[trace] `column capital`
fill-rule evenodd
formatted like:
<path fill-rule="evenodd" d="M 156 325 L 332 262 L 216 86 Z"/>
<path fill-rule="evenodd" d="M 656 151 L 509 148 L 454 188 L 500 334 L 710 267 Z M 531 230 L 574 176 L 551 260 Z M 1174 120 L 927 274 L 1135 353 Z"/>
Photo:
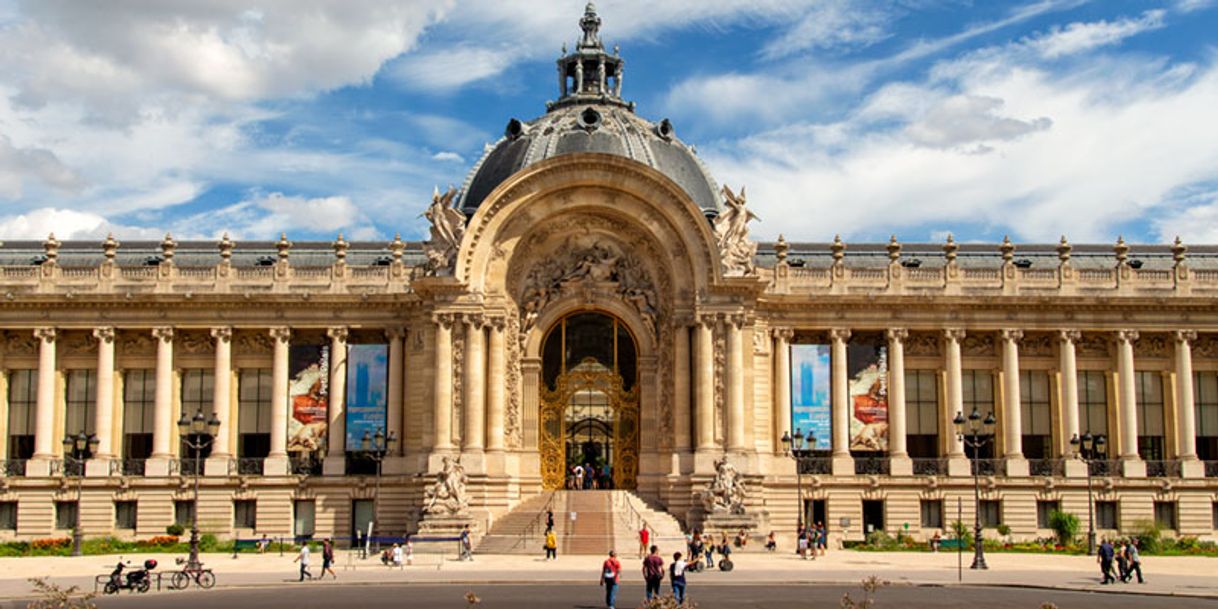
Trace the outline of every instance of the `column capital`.
<path fill-rule="evenodd" d="M 286 326 L 278 326 L 269 328 L 269 333 L 273 340 L 283 343 L 289 343 L 291 336 L 291 328 Z"/>
<path fill-rule="evenodd" d="M 717 313 L 700 313 L 695 316 L 694 326 L 701 326 L 713 330 L 718 323 L 719 319 Z"/>
<path fill-rule="evenodd" d="M 1139 339 L 1139 332 L 1136 330 L 1130 330 L 1117 330 L 1115 334 L 1118 343 L 1131 343 Z"/>
<path fill-rule="evenodd" d="M 1197 338 L 1197 332 L 1194 330 L 1177 330 L 1173 332 L 1174 340 L 1178 343 L 1193 343 Z"/>
<path fill-rule="evenodd" d="M 1077 329 L 1064 329 L 1059 331 L 1058 338 L 1060 342 L 1075 343 L 1081 339 L 1081 331 Z"/>
<path fill-rule="evenodd" d="M 211 336 L 216 339 L 217 343 L 224 342 L 222 343 L 227 343 L 231 341 L 233 328 L 230 326 L 214 327 L 210 331 Z"/>
<path fill-rule="evenodd" d="M 848 341 L 851 335 L 851 330 L 846 328 L 834 328 L 829 330 L 829 335 L 831 340 L 844 342 Z"/>
<path fill-rule="evenodd" d="M 890 328 L 886 330 L 886 336 L 889 341 L 896 343 L 903 343 L 908 337 L 909 333 L 906 328 Z"/>
<path fill-rule="evenodd" d="M 951 342 L 958 342 L 962 340 L 966 337 L 966 331 L 962 328 L 948 328 L 943 331 L 944 338 Z"/>
<path fill-rule="evenodd" d="M 794 330 L 789 327 L 776 327 L 771 329 L 772 336 L 777 339 L 788 342 L 794 338 Z"/>
<path fill-rule="evenodd" d="M 1024 331 L 1021 329 L 1003 329 L 1000 334 L 1003 340 L 1017 343 L 1023 339 L 1024 335 Z"/>
<path fill-rule="evenodd" d="M 505 330 L 507 326 L 507 318 L 502 315 L 491 315 L 487 317 L 487 325 L 493 330 L 501 332 Z"/>
<path fill-rule="evenodd" d="M 116 332 L 114 327 L 109 326 L 95 328 L 91 334 L 101 342 L 106 343 L 114 343 Z"/>
<path fill-rule="evenodd" d="M 406 329 L 401 326 L 391 326 L 393 327 L 386 328 L 384 332 L 387 339 L 391 340 L 399 340 L 404 338 L 406 334 Z"/>
<path fill-rule="evenodd" d="M 349 329 L 344 326 L 339 326 L 337 327 L 332 327 L 327 329 L 326 334 L 328 338 L 336 341 L 345 343 L 348 339 L 349 333 Z"/>
<path fill-rule="evenodd" d="M 487 317 L 481 313 L 467 313 L 462 315 L 462 320 L 464 324 L 475 330 L 479 330 L 487 325 Z"/>
<path fill-rule="evenodd" d="M 748 320 L 747 315 L 738 313 L 736 314 L 731 314 L 725 315 L 725 322 L 737 329 L 743 328 L 746 324 Z"/>
<path fill-rule="evenodd" d="M 50 344 L 55 342 L 57 337 L 57 329 L 53 327 L 40 327 L 34 329 L 33 334 L 35 338 L 42 342 Z"/>
<path fill-rule="evenodd" d="M 166 343 L 172 342 L 174 337 L 174 328 L 170 326 L 162 326 L 160 327 L 154 327 L 151 332 L 154 338 Z"/>
<path fill-rule="evenodd" d="M 456 314 L 444 312 L 446 313 L 433 313 L 432 318 L 433 323 L 439 326 L 443 326 L 445 329 L 449 329 L 456 323 Z"/>

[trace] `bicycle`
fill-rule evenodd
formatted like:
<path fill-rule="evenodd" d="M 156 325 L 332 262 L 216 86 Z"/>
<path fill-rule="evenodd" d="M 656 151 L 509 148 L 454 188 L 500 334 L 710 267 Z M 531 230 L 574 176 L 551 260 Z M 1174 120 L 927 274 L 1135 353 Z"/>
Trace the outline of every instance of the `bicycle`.
<path fill-rule="evenodd" d="M 203 589 L 211 589 L 215 584 L 215 575 L 211 569 L 186 567 L 181 570 L 173 573 L 171 581 L 171 588 L 178 590 L 188 588 L 192 580 L 196 585 Z"/>

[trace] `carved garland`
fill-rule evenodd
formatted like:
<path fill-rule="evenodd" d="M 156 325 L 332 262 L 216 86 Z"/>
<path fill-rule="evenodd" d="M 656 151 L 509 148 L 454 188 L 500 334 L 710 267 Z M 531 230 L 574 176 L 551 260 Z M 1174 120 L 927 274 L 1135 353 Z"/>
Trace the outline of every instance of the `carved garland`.
<path fill-rule="evenodd" d="M 520 336 L 520 320 L 518 316 L 508 315 L 506 319 L 505 336 L 509 339 L 504 342 L 507 350 L 507 364 L 506 368 L 507 394 L 508 400 L 505 416 L 505 430 L 508 448 L 520 448 L 522 444 L 521 409 L 522 394 L 521 371 L 521 342 L 511 338 Z"/>

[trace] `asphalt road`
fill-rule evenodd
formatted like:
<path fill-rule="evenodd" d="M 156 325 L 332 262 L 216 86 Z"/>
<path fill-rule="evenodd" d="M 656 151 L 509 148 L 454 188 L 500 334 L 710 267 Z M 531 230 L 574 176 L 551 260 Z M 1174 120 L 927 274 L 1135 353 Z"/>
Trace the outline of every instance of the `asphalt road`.
<path fill-rule="evenodd" d="M 280 587 L 151 593 L 142 596 L 124 595 L 97 599 L 99 609 L 207 608 L 240 609 L 333 609 L 337 607 L 354 607 L 360 609 L 442 608 L 466 609 L 465 593 L 473 592 L 482 600 L 477 609 L 534 609 L 540 607 L 562 609 L 598 609 L 603 607 L 603 592 L 596 584 L 444 585 L 402 584 L 345 585 L 329 582 L 314 582 Z M 1214 599 L 1136 595 L 1125 592 L 1123 587 L 1113 594 L 1015 588 L 979 587 L 891 586 L 878 590 L 875 609 L 915 608 L 920 609 L 954 608 L 1039 609 L 1049 600 L 1062 609 L 1118 609 L 1151 607 L 1169 609 L 1215 608 Z M 844 592 L 860 598 L 860 587 L 798 585 L 750 586 L 703 584 L 691 579 L 689 593 L 700 609 L 736 608 L 805 609 L 812 607 L 838 607 Z M 639 606 L 644 590 L 637 584 L 621 588 L 617 607 L 625 609 Z"/>

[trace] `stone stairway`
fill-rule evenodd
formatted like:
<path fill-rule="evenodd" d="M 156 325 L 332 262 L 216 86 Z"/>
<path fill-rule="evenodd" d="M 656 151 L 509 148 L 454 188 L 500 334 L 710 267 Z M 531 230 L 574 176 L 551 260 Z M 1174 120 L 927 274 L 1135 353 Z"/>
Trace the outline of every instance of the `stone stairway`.
<path fill-rule="evenodd" d="M 478 553 L 517 554 L 542 554 L 546 508 L 553 511 L 560 554 L 601 555 L 614 548 L 623 557 L 633 556 L 637 550 L 637 533 L 644 521 L 653 534 L 652 540 L 666 552 L 683 548 L 684 538 L 679 523 L 667 513 L 652 508 L 632 492 L 616 490 L 588 490 L 584 491 L 551 491 L 526 500 L 505 517 L 499 519 L 477 548 Z"/>

